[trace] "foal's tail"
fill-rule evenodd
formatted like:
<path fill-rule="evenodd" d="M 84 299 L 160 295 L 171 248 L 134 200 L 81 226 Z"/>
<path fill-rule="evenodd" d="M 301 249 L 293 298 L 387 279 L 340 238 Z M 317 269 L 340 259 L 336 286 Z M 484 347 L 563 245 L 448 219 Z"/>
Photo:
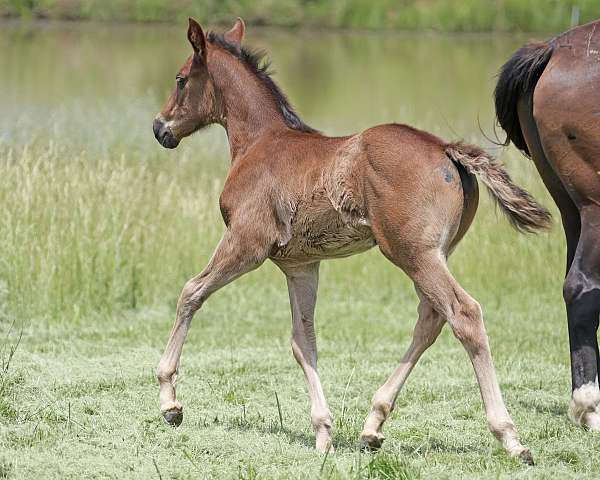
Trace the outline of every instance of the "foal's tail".
<path fill-rule="evenodd" d="M 512 181 L 507 171 L 492 157 L 479 147 L 461 142 L 446 145 L 445 153 L 451 160 L 463 166 L 469 173 L 478 176 L 486 186 L 492 197 L 506 215 L 512 226 L 523 232 L 532 232 L 549 227 L 551 218 L 550 213 L 545 208 L 538 204 L 530 194 Z"/>

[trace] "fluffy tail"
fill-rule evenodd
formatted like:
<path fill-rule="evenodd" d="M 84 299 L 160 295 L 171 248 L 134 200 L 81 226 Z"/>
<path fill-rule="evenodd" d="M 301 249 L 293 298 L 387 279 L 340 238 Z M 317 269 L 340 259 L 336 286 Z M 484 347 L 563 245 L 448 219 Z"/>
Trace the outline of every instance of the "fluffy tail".
<path fill-rule="evenodd" d="M 500 126 L 507 132 L 506 146 L 510 141 L 526 155 L 530 156 L 519 122 L 517 110 L 517 103 L 520 97 L 532 94 L 538 81 L 550 59 L 553 51 L 553 41 L 545 43 L 536 43 L 527 45 L 518 50 L 503 66 L 499 72 L 498 81 L 494 93 L 496 116 Z"/>
<path fill-rule="evenodd" d="M 551 216 L 547 210 L 536 202 L 529 193 L 514 183 L 504 168 L 482 149 L 476 146 L 459 142 L 447 145 L 445 152 L 451 160 L 463 166 L 469 173 L 478 176 L 486 186 L 492 197 L 506 215 L 512 226 L 523 232 L 532 232 L 536 230 L 548 228 L 550 224 Z"/>

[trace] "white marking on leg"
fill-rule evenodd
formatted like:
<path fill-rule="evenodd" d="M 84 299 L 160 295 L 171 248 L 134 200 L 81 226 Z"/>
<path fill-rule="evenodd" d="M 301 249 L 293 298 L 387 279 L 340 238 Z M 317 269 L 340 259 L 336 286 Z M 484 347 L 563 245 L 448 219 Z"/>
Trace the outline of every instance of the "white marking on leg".
<path fill-rule="evenodd" d="M 594 381 L 587 383 L 576 389 L 573 392 L 569 410 L 569 417 L 575 424 L 587 427 L 593 431 L 600 431 L 600 390 L 597 376 Z"/>
<path fill-rule="evenodd" d="M 314 330 L 314 312 L 318 283 L 318 264 L 313 264 L 291 273 L 287 277 L 288 286 L 292 315 L 292 350 L 295 358 L 305 374 L 311 405 L 311 422 L 315 431 L 316 439 L 316 449 L 322 452 L 332 450 L 331 443 L 331 431 L 333 423 L 333 418 L 328 407 L 317 370 L 317 353 L 316 338 Z"/>

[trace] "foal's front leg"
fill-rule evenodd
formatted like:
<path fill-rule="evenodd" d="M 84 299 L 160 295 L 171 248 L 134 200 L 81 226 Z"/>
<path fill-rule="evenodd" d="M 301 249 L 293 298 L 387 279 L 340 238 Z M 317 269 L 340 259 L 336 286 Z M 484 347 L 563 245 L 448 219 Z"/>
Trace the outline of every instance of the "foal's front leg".
<path fill-rule="evenodd" d="M 285 271 L 287 278 L 288 288 L 292 314 L 292 350 L 295 358 L 303 370 L 308 384 L 308 389 L 311 402 L 311 420 L 316 436 L 316 449 L 323 452 L 331 448 L 331 432 L 333 419 L 327 404 L 317 370 L 317 353 L 316 338 L 314 328 L 314 312 L 317 294 L 319 262 Z"/>
<path fill-rule="evenodd" d="M 266 257 L 269 248 L 263 248 L 257 247 L 261 242 L 251 241 L 245 235 L 228 230 L 225 234 L 204 271 L 187 282 L 178 301 L 176 317 L 167 345 L 158 365 L 157 373 L 160 389 L 159 398 L 161 411 L 166 421 L 173 426 L 179 426 L 183 420 L 182 406 L 176 399 L 175 384 L 182 348 L 194 313 L 198 310 L 209 295 L 244 274 L 258 267 Z"/>

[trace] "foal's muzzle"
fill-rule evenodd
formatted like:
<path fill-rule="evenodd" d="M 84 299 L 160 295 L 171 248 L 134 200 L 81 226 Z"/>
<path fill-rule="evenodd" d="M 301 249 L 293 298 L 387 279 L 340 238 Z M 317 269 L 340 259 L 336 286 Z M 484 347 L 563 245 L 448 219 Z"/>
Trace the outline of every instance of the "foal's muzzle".
<path fill-rule="evenodd" d="M 154 119 L 153 126 L 154 136 L 163 147 L 171 149 L 175 148 L 179 145 L 179 140 L 174 136 L 170 128 L 165 123 L 163 119 L 159 117 Z"/>

